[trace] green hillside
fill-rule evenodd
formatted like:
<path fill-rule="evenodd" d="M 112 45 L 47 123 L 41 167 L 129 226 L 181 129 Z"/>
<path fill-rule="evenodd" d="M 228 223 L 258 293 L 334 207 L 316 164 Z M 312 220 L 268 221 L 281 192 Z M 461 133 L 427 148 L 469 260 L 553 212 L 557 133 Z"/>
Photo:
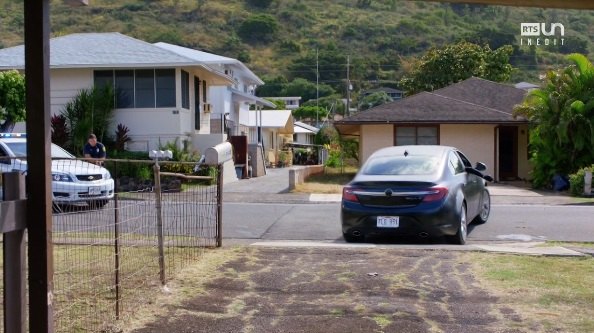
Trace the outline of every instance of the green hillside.
<path fill-rule="evenodd" d="M 143 0 L 90 0 L 91 6 L 71 9 L 58 0 L 51 2 L 52 35 L 56 36 L 78 32 L 98 32 L 117 31 L 149 42 L 164 41 L 240 59 L 264 79 L 283 74 L 289 81 L 299 76 L 315 81 L 316 49 L 319 50 L 320 82 L 330 84 L 339 92 L 346 76 L 346 62 L 349 55 L 354 91 L 379 85 L 395 85 L 414 59 L 432 46 L 438 46 L 464 39 L 480 43 L 489 43 L 492 48 L 511 43 L 516 48 L 511 60 L 517 69 L 512 80 L 535 80 L 545 68 L 563 63 L 563 54 L 573 52 L 588 53 L 591 60 L 594 49 L 594 11 L 561 10 L 457 5 L 389 0 L 341 0 L 329 1 L 307 0 Z M 565 47 L 520 47 L 520 26 L 521 22 L 561 22 L 565 27 Z M 0 48 L 23 43 L 23 0 L 2 0 L 0 4 Z"/>

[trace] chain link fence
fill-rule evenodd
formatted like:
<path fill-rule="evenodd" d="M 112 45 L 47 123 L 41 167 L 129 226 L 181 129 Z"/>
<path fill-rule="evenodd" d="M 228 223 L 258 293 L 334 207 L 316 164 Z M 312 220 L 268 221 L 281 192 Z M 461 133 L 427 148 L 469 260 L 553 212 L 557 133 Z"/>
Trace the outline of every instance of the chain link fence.
<path fill-rule="evenodd" d="M 54 269 L 54 320 L 56 332 L 119 332 L 120 319 L 153 300 L 163 285 L 180 270 L 201 257 L 205 250 L 220 245 L 221 177 L 220 168 L 179 162 L 142 160 L 108 160 L 98 163 L 80 160 L 59 160 L 52 163 Z"/>

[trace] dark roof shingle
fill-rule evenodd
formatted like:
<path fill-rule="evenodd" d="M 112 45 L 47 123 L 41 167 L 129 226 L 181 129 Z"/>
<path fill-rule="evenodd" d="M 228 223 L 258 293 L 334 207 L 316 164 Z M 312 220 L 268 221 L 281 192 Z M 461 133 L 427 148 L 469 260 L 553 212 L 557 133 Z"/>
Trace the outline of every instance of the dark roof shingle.
<path fill-rule="evenodd" d="M 424 92 L 366 110 L 335 123 L 339 124 L 384 123 L 510 123 L 527 122 L 523 119 L 517 119 L 512 115 L 514 105 L 521 103 L 525 97 L 526 91 L 487 80 L 475 78 L 471 78 L 433 92 Z"/>

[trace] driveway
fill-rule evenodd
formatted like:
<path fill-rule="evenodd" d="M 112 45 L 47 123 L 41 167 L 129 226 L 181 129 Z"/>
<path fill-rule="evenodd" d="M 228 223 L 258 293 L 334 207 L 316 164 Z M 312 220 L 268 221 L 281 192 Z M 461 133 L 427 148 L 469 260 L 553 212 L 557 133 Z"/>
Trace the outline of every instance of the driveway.
<path fill-rule="evenodd" d="M 193 286 L 198 291 L 196 296 L 177 305 L 168 306 L 164 313 L 146 326 L 132 332 L 143 333 L 177 332 L 182 333 L 198 332 L 221 333 L 226 332 L 307 333 L 380 332 L 408 333 L 417 332 L 505 332 L 509 333 L 540 331 L 540 327 L 525 328 L 524 319 L 512 309 L 478 285 L 467 262 L 459 260 L 463 253 L 414 250 L 357 249 L 253 248 L 241 248 L 241 254 L 221 267 L 218 274 L 201 285 Z"/>

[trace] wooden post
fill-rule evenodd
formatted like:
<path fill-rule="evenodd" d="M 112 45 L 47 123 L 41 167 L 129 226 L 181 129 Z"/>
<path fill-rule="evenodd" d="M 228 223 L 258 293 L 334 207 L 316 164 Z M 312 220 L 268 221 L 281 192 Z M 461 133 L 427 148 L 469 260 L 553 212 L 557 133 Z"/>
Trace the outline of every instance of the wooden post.
<path fill-rule="evenodd" d="M 49 69 L 50 61 L 49 56 L 50 52 L 49 33 L 50 20 L 49 11 L 50 0 L 24 0 L 24 7 L 26 107 L 27 112 L 26 119 L 28 168 L 27 183 L 28 194 L 27 203 L 28 253 L 29 287 L 29 318 L 30 332 L 38 333 L 43 332 L 53 332 L 53 255 L 52 232 L 52 213 L 50 147 L 51 141 L 50 118 L 50 74 Z"/>
<path fill-rule="evenodd" d="M 26 326 L 26 292 L 25 255 L 24 229 L 20 229 L 5 233 L 3 241 L 3 258 L 4 268 L 3 272 L 4 290 L 4 332 L 24 333 Z M 4 201 L 9 201 L 25 199 L 25 177 L 17 172 L 12 172 L 8 173 L 3 173 L 2 177 Z"/>

